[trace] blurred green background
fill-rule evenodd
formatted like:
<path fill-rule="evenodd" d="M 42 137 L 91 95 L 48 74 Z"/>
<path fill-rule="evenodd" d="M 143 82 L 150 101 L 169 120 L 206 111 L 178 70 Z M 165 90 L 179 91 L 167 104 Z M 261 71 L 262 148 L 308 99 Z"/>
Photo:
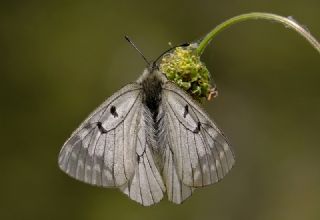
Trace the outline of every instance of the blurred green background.
<path fill-rule="evenodd" d="M 90 186 L 72 179 L 59 170 L 57 163 L 58 152 L 66 139 L 85 117 L 106 98 L 125 84 L 136 79 L 145 66 L 144 61 L 123 38 L 125 34 L 129 35 L 148 58 L 155 58 L 168 47 L 168 41 L 174 45 L 199 39 L 216 25 L 229 17 L 248 12 L 259 11 L 271 12 L 286 16 L 292 16 L 311 31 L 320 40 L 320 0 L 288 0 L 182 1 L 73 1 L 6 1 L 0 2 L 0 91 L 1 97 L 0 120 L 1 148 L 0 219 L 96 219 L 140 219 L 175 219 L 256 220 L 279 219 L 283 220 L 320 219 L 320 149 L 319 142 L 320 120 L 320 58 L 318 53 L 298 34 L 278 24 L 265 21 L 251 21 L 234 26 L 220 34 L 207 49 L 202 58 L 214 76 L 220 92 L 217 99 L 206 105 L 206 109 L 230 139 L 236 153 L 236 165 L 223 181 L 213 186 L 197 190 L 192 197 L 183 204 L 178 206 L 164 200 L 156 206 L 145 208 L 132 201 L 116 189 L 104 189 Z"/>

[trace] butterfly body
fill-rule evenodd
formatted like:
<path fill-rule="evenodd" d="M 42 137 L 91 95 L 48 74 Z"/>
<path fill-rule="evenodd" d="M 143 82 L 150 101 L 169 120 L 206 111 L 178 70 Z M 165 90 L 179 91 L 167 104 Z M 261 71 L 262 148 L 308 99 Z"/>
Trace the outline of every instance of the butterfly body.
<path fill-rule="evenodd" d="M 156 165 L 158 170 L 162 170 L 163 164 L 161 160 L 162 158 L 163 150 L 161 147 L 161 137 L 163 129 L 163 114 L 159 111 L 160 109 L 162 98 L 162 86 L 167 80 L 162 73 L 158 71 L 155 67 L 150 65 L 150 67 L 145 69 L 141 79 L 136 82 L 142 86 L 142 98 L 143 108 L 142 108 L 146 125 L 149 129 L 146 130 L 147 137 L 147 141 L 154 159 Z M 140 155 L 139 158 L 140 163 Z"/>
<path fill-rule="evenodd" d="M 94 185 L 105 187 L 117 187 L 135 201 L 146 206 L 152 205 L 158 202 L 167 194 L 168 199 L 175 203 L 180 204 L 191 195 L 195 188 L 212 184 L 219 181 L 227 174 L 234 164 L 234 155 L 224 135 L 199 105 L 184 91 L 171 82 L 160 71 L 155 64 L 145 69 L 141 77 L 134 83 L 129 84 L 121 89 L 109 98 L 86 119 L 64 144 L 59 154 L 59 167 L 69 175 L 81 181 Z"/>

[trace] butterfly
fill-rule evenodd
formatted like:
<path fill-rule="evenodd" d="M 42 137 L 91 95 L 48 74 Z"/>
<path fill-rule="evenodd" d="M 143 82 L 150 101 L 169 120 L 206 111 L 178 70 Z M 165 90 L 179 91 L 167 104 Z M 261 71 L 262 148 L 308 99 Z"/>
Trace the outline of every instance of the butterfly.
<path fill-rule="evenodd" d="M 179 204 L 191 196 L 196 188 L 203 187 L 218 182 L 230 171 L 235 161 L 233 152 L 226 138 L 209 116 L 189 94 L 167 79 L 154 61 L 143 72 L 136 82 L 131 83 L 125 86 L 102 103 L 72 134 L 64 144 L 60 152 L 58 162 L 61 169 L 71 177 L 89 184 L 104 187 L 117 187 L 131 199 L 145 206 L 149 206 L 158 203 L 166 194 L 169 201 Z"/>

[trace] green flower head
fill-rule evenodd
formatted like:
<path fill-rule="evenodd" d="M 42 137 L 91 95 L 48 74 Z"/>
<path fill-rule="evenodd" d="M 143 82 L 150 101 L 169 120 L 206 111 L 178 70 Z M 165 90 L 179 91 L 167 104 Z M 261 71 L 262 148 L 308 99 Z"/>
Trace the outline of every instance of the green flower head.
<path fill-rule="evenodd" d="M 200 61 L 200 56 L 196 52 L 197 44 L 192 44 L 185 47 L 176 47 L 173 51 L 168 53 L 163 56 L 160 62 L 160 70 L 166 75 L 167 79 L 173 82 L 192 96 L 196 100 L 200 102 L 204 98 L 210 99 L 213 94 L 214 90 L 210 83 L 210 74 L 204 63 Z"/>

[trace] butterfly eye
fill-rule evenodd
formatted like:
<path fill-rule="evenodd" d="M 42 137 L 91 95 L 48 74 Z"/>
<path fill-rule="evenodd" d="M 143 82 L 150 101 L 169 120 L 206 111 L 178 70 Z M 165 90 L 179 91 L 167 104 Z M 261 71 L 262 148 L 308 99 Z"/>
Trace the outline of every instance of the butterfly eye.
<path fill-rule="evenodd" d="M 189 112 L 189 108 L 187 104 L 185 107 L 185 109 L 183 117 L 186 118 L 186 117 Z"/>
<path fill-rule="evenodd" d="M 118 117 L 118 112 L 117 114 L 116 107 L 115 106 L 111 106 L 110 112 L 114 117 Z"/>

